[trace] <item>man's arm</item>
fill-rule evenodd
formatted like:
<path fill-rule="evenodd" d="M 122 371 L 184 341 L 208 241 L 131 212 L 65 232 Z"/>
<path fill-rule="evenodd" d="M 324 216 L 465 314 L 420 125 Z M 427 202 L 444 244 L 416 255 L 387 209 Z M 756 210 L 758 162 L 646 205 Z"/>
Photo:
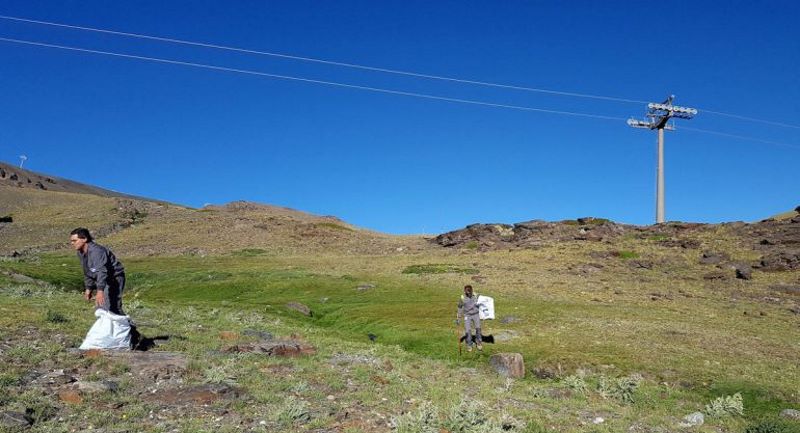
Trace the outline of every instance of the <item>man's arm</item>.
<path fill-rule="evenodd" d="M 106 251 L 101 248 L 97 248 L 90 251 L 87 256 L 88 271 L 94 276 L 94 283 L 97 289 L 97 295 L 96 304 L 100 307 L 105 307 L 105 301 L 108 297 L 109 284 L 108 280 L 107 263 L 108 259 Z"/>

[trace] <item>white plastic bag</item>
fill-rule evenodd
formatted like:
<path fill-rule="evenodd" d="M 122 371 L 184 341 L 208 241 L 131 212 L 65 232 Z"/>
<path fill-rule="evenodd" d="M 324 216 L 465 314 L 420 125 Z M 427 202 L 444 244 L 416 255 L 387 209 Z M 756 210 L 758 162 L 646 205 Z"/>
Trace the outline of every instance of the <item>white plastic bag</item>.
<path fill-rule="evenodd" d="M 493 298 L 482 295 L 478 295 L 477 302 L 479 310 L 479 316 L 480 320 L 490 320 L 495 319 L 494 302 Z"/>
<path fill-rule="evenodd" d="M 128 316 L 117 315 L 102 309 L 95 310 L 96 321 L 89 330 L 85 339 L 79 348 L 80 350 L 97 349 L 130 349 L 131 345 L 131 323 Z"/>

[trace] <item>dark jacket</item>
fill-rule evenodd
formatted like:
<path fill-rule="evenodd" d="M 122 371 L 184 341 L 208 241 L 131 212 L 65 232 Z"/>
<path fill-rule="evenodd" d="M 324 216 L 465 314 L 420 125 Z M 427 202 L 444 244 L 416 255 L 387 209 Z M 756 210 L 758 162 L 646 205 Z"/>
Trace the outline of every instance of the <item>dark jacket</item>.
<path fill-rule="evenodd" d="M 116 283 L 114 278 L 124 275 L 124 268 L 121 262 L 117 260 L 112 251 L 105 247 L 90 241 L 87 245 L 87 251 L 85 255 L 80 251 L 76 252 L 83 266 L 85 289 L 98 289 L 108 293 L 108 286 Z"/>

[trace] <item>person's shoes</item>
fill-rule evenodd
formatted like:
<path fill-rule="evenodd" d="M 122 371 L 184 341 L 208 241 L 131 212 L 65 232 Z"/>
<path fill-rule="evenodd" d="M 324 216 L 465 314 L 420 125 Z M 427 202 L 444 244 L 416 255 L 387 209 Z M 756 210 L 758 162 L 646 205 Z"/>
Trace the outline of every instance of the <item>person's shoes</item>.
<path fill-rule="evenodd" d="M 477 344 L 477 347 L 478 351 L 482 351 L 483 347 L 482 344 L 478 343 L 480 344 Z"/>
<path fill-rule="evenodd" d="M 473 348 L 472 346 L 468 346 L 467 348 L 467 352 L 472 352 Z"/>

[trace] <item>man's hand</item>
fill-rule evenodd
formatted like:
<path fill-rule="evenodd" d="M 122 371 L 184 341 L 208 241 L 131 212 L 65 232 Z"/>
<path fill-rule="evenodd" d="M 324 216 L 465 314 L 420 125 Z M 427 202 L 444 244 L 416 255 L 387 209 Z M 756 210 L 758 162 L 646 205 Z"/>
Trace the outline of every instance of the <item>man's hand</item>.
<path fill-rule="evenodd" d="M 105 300 L 105 296 L 103 291 L 98 289 L 96 299 L 96 306 L 102 308 L 104 307 Z"/>
<path fill-rule="evenodd" d="M 91 296 L 91 291 L 90 289 L 86 289 L 83 296 L 86 301 L 87 301 L 91 300 L 92 294 Z"/>

